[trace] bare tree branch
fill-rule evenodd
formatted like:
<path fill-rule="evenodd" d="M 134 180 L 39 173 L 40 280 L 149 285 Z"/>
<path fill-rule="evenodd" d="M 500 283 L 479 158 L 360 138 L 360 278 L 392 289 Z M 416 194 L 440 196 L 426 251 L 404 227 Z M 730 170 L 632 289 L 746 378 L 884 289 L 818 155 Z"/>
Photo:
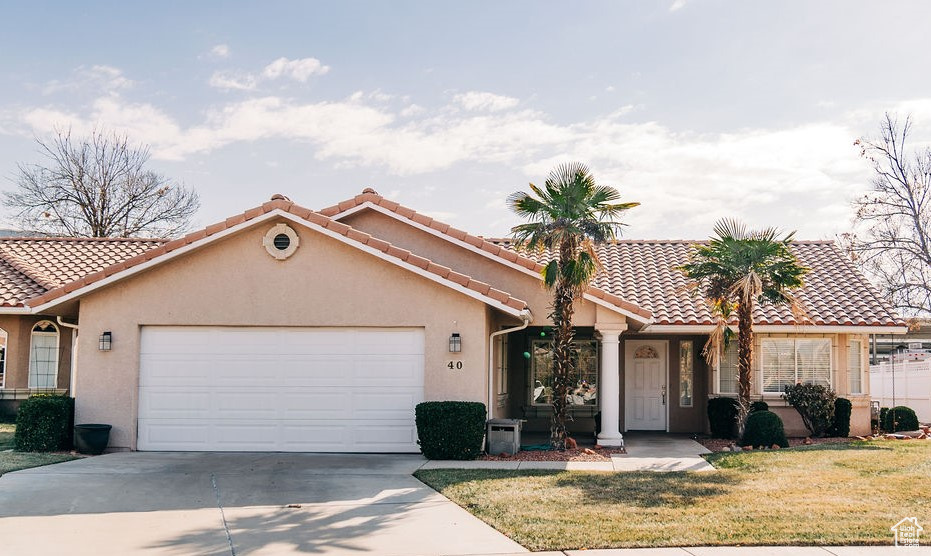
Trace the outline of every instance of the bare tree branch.
<path fill-rule="evenodd" d="M 95 130 L 87 137 L 73 138 L 70 131 L 60 132 L 48 141 L 37 139 L 40 154 L 45 158 L 45 164 L 19 164 L 15 192 L 4 194 L 3 202 L 22 228 L 57 235 L 84 237 L 172 237 L 189 229 L 191 218 L 200 206 L 196 191 L 144 167 L 151 156 L 147 146 L 130 144 L 127 136 Z"/>
<path fill-rule="evenodd" d="M 843 237 L 844 242 L 860 266 L 880 284 L 884 292 L 898 309 L 911 316 L 931 314 L 931 148 L 910 152 L 907 148 L 907 140 L 912 124 L 910 117 L 900 124 L 897 117 L 887 113 L 880 127 L 880 138 L 876 140 L 861 138 L 854 143 L 861 148 L 861 155 L 869 161 L 874 171 L 872 190 L 854 202 L 856 231 Z"/>

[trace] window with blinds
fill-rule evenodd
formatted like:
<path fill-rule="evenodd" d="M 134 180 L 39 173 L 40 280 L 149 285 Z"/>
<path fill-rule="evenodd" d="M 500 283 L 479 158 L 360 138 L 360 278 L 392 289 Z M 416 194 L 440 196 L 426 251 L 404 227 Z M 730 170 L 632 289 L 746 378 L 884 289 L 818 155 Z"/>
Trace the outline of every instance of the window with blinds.
<path fill-rule="evenodd" d="M 786 386 L 801 383 L 819 384 L 831 387 L 831 339 L 804 339 L 764 339 L 761 343 L 761 381 L 764 393 L 782 393 Z"/>
<path fill-rule="evenodd" d="M 848 348 L 848 371 L 849 393 L 854 394 L 863 394 L 862 354 L 862 344 L 860 340 L 850 340 Z"/>
<path fill-rule="evenodd" d="M 730 342 L 719 362 L 719 393 L 724 394 L 736 394 L 738 387 L 738 367 L 737 344 L 736 339 Z"/>

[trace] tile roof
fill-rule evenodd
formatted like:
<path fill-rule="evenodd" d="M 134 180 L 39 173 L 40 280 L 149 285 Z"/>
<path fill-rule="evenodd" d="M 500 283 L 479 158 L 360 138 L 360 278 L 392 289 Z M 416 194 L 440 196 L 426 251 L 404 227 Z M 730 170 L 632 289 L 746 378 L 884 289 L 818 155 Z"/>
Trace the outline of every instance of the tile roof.
<path fill-rule="evenodd" d="M 620 240 L 597 247 L 604 269 L 593 281 L 596 286 L 633 302 L 652 311 L 655 325 L 704 325 L 713 323 L 710 311 L 702 299 L 694 297 L 685 291 L 687 279 L 675 268 L 687 262 L 692 245 L 703 242 L 659 240 Z M 755 315 L 755 324 L 786 325 L 806 324 L 813 325 L 904 326 L 904 322 L 835 245 L 832 241 L 796 241 L 792 248 L 802 264 L 811 269 L 805 278 L 805 285 L 798 295 L 807 312 L 810 322 L 798 324 L 786 306 L 758 305 Z M 510 239 L 490 240 L 512 250 Z M 527 254 L 541 262 L 548 255 L 540 252 Z"/>
<path fill-rule="evenodd" d="M 50 290 L 29 301 L 30 306 L 35 307 L 52 301 L 78 289 L 92 284 L 122 271 L 129 269 L 236 226 L 256 219 L 267 213 L 277 210 L 284 211 L 342 236 L 353 242 L 376 250 L 390 257 L 414 266 L 445 280 L 452 282 L 518 311 L 527 310 L 527 303 L 491 286 L 393 245 L 321 214 L 297 205 L 281 195 L 274 195 L 271 201 L 178 239 L 166 242 L 126 259 L 122 260 Z"/>
<path fill-rule="evenodd" d="M 528 269 L 538 274 L 544 269 L 538 261 L 519 253 L 503 248 L 496 243 L 452 227 L 381 196 L 373 188 L 365 188 L 362 193 L 350 199 L 319 211 L 323 215 L 333 217 L 368 202 L 386 209 L 416 223 L 430 228 L 455 239 L 469 244 L 492 255 Z M 649 321 L 651 313 L 648 309 L 612 292 L 606 290 L 596 285 L 589 287 L 586 293 L 616 307 L 639 316 L 643 321 Z"/>
<path fill-rule="evenodd" d="M 164 240 L 154 239 L 26 237 L 0 238 L 0 307 L 22 307 L 25 301 L 121 261 L 143 253 L 162 244 Z"/>

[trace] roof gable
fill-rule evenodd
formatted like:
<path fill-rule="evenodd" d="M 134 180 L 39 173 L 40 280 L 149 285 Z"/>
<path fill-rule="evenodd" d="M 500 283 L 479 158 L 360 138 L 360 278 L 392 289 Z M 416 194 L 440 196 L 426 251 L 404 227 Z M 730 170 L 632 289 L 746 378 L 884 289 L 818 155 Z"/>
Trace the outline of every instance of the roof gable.
<path fill-rule="evenodd" d="M 38 311 L 52 304 L 57 304 L 110 284 L 199 248 L 211 242 L 273 218 L 281 217 L 293 221 L 455 290 L 515 316 L 530 316 L 525 302 L 491 286 L 405 250 L 296 204 L 280 196 L 262 205 L 178 239 L 167 242 L 155 248 L 58 287 L 28 301 L 27 305 Z"/>
<path fill-rule="evenodd" d="M 320 213 L 337 220 L 347 217 L 361 210 L 371 209 L 397 219 L 421 230 L 441 238 L 453 244 L 481 255 L 520 272 L 539 278 L 544 266 L 538 261 L 521 253 L 514 252 L 486 239 L 452 227 L 381 196 L 371 188 L 366 188 L 361 194 L 333 206 L 321 210 Z M 648 309 L 603 289 L 596 284 L 587 288 L 584 295 L 586 299 L 615 311 L 643 324 L 652 323 L 652 314 Z"/>

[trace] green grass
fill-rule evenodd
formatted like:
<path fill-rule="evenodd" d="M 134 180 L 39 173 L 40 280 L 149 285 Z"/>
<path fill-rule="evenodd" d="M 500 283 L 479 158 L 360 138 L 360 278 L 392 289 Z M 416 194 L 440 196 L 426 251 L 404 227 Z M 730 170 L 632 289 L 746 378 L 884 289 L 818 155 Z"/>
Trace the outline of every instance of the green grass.
<path fill-rule="evenodd" d="M 13 439 L 15 432 L 15 424 L 7 422 L 0 422 L 0 475 L 13 471 L 42 466 L 76 459 L 76 457 L 69 454 L 53 453 L 11 452 L 5 450 L 13 450 Z"/>
<path fill-rule="evenodd" d="M 905 516 L 917 516 L 920 523 L 931 523 L 931 442 L 888 442 L 817 446 L 776 451 L 712 454 L 709 459 L 719 471 L 704 473 L 604 473 L 480 470 L 421 470 L 415 476 L 530 550 L 709 545 L 790 545 L 891 544 L 890 527 Z"/>

